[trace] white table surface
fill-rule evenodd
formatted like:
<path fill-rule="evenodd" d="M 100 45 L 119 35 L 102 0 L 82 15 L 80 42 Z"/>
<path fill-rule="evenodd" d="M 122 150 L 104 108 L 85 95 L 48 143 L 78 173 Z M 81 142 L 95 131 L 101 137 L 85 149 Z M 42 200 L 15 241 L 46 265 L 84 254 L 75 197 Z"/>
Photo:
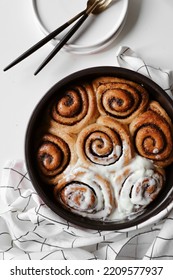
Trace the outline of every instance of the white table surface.
<path fill-rule="evenodd" d="M 30 116 L 35 106 L 48 89 L 59 80 L 69 74 L 78 70 L 94 66 L 108 65 L 115 65 L 115 56 L 116 52 L 120 46 L 125 45 L 130 47 L 140 55 L 147 63 L 167 69 L 173 69 L 173 0 L 129 0 L 129 9 L 126 23 L 121 33 L 108 48 L 96 54 L 88 55 L 79 55 L 68 53 L 62 50 L 60 52 L 36 78 L 33 74 L 37 67 L 52 49 L 52 45 L 48 44 L 43 48 L 7 72 L 3 72 L 3 68 L 15 58 L 32 45 L 43 37 L 34 17 L 31 0 L 0 0 L 0 34 L 1 38 L 0 49 L 0 130 L 0 172 L 6 160 L 20 159 L 24 159 L 24 147 L 25 133 Z"/>

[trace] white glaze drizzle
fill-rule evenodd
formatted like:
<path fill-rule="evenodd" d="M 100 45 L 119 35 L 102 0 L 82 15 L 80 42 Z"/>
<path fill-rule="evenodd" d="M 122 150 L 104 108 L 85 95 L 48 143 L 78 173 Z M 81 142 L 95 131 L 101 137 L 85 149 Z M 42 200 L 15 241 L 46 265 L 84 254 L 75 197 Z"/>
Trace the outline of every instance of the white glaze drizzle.
<path fill-rule="evenodd" d="M 162 186 L 161 181 L 158 174 L 154 172 L 154 166 L 151 160 L 145 158 L 138 155 L 135 155 L 128 165 L 124 166 L 124 152 L 128 149 L 127 144 L 123 143 L 124 151 L 122 155 L 117 162 L 111 165 L 106 166 L 96 165 L 91 164 L 89 168 L 86 168 L 79 158 L 75 166 L 69 166 L 65 173 L 66 181 L 78 179 L 87 184 L 91 186 L 95 185 L 95 175 L 98 174 L 109 181 L 116 201 L 117 207 L 111 207 L 109 197 L 107 193 L 107 189 L 102 186 L 102 188 L 95 188 L 97 199 L 98 204 L 93 213 L 89 210 L 90 211 L 84 211 L 73 209 L 70 210 L 84 216 L 86 216 L 90 218 L 99 219 L 118 220 L 129 216 L 136 212 L 143 207 L 149 204 L 152 200 L 150 196 L 143 197 L 142 188 L 136 196 L 136 191 L 137 185 L 141 183 L 145 178 L 149 178 L 148 184 L 152 185 L 156 182 L 158 188 L 157 192 L 159 192 Z M 131 175 L 126 179 L 124 175 L 125 171 L 126 172 Z M 87 206 L 83 205 L 82 208 L 83 209 Z M 88 196 L 87 200 L 91 199 Z M 131 190 L 133 184 L 134 188 Z M 89 191 L 86 195 L 89 195 Z M 120 180 L 121 176 L 123 178 Z M 125 178 L 126 180 L 124 184 Z"/>

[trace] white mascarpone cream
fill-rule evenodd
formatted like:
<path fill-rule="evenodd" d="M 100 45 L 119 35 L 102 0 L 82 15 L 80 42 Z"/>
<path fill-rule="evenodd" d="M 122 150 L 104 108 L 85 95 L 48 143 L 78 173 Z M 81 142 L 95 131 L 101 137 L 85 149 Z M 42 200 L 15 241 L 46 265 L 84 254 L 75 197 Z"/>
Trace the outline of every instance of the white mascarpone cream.
<path fill-rule="evenodd" d="M 138 212 L 151 202 L 156 197 L 163 185 L 163 175 L 158 172 L 153 165 L 152 161 L 137 155 L 130 161 L 128 165 L 124 166 L 124 161 L 122 156 L 116 163 L 107 166 L 103 166 L 95 164 L 91 165 L 89 168 L 84 166 L 80 160 L 78 160 L 75 166 L 68 167 L 65 174 L 66 182 L 83 182 L 89 189 L 85 193 L 80 201 L 80 207 L 74 205 L 73 201 L 69 201 L 69 206 L 73 212 L 77 213 L 83 216 L 86 216 L 93 219 L 97 219 L 118 220 L 129 216 Z M 93 191 L 96 198 L 92 207 L 89 203 Z M 87 209 L 88 204 L 91 206 Z"/>

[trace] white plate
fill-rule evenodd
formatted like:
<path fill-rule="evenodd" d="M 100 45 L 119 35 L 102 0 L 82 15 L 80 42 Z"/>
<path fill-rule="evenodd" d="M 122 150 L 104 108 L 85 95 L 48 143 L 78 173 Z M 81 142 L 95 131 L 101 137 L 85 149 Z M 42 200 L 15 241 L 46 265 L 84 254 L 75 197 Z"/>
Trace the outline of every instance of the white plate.
<path fill-rule="evenodd" d="M 118 36 L 124 24 L 126 18 L 128 7 L 129 0 L 113 0 L 109 7 L 105 11 L 98 15 L 90 15 L 88 18 L 80 28 L 73 36 L 64 47 L 65 50 L 70 51 L 76 53 L 88 53 L 95 52 L 101 49 L 109 44 L 114 39 Z M 32 0 L 35 15 L 40 26 L 42 31 L 47 35 L 52 31 L 67 21 L 75 15 L 81 11 L 86 8 L 87 0 Z M 51 42 L 55 45 L 71 27 L 72 25 L 70 27 L 58 35 L 55 40 Z"/>

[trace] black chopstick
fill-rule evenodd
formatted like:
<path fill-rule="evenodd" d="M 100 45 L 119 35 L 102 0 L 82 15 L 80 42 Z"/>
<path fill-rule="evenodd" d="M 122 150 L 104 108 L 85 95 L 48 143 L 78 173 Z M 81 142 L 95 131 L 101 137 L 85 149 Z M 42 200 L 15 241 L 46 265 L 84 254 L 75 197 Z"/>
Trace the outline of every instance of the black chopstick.
<path fill-rule="evenodd" d="M 56 29 L 48 35 L 35 44 L 25 52 L 22 54 L 2 70 L 6 71 L 14 66 L 29 56 L 37 50 L 43 46 L 57 35 L 60 33 L 69 26 L 75 21 L 79 18 L 86 13 L 87 9 L 88 8 L 86 8 L 71 19 L 65 23 L 61 26 Z"/>
<path fill-rule="evenodd" d="M 85 13 L 83 15 L 77 22 L 69 31 L 60 41 L 55 47 L 52 52 L 51 52 L 37 69 L 34 74 L 35 75 L 37 75 L 48 63 L 57 53 L 65 44 L 72 36 L 78 29 L 80 27 L 90 14 L 95 8 L 98 4 L 99 2 L 96 1 L 90 8 L 86 9 Z"/>

